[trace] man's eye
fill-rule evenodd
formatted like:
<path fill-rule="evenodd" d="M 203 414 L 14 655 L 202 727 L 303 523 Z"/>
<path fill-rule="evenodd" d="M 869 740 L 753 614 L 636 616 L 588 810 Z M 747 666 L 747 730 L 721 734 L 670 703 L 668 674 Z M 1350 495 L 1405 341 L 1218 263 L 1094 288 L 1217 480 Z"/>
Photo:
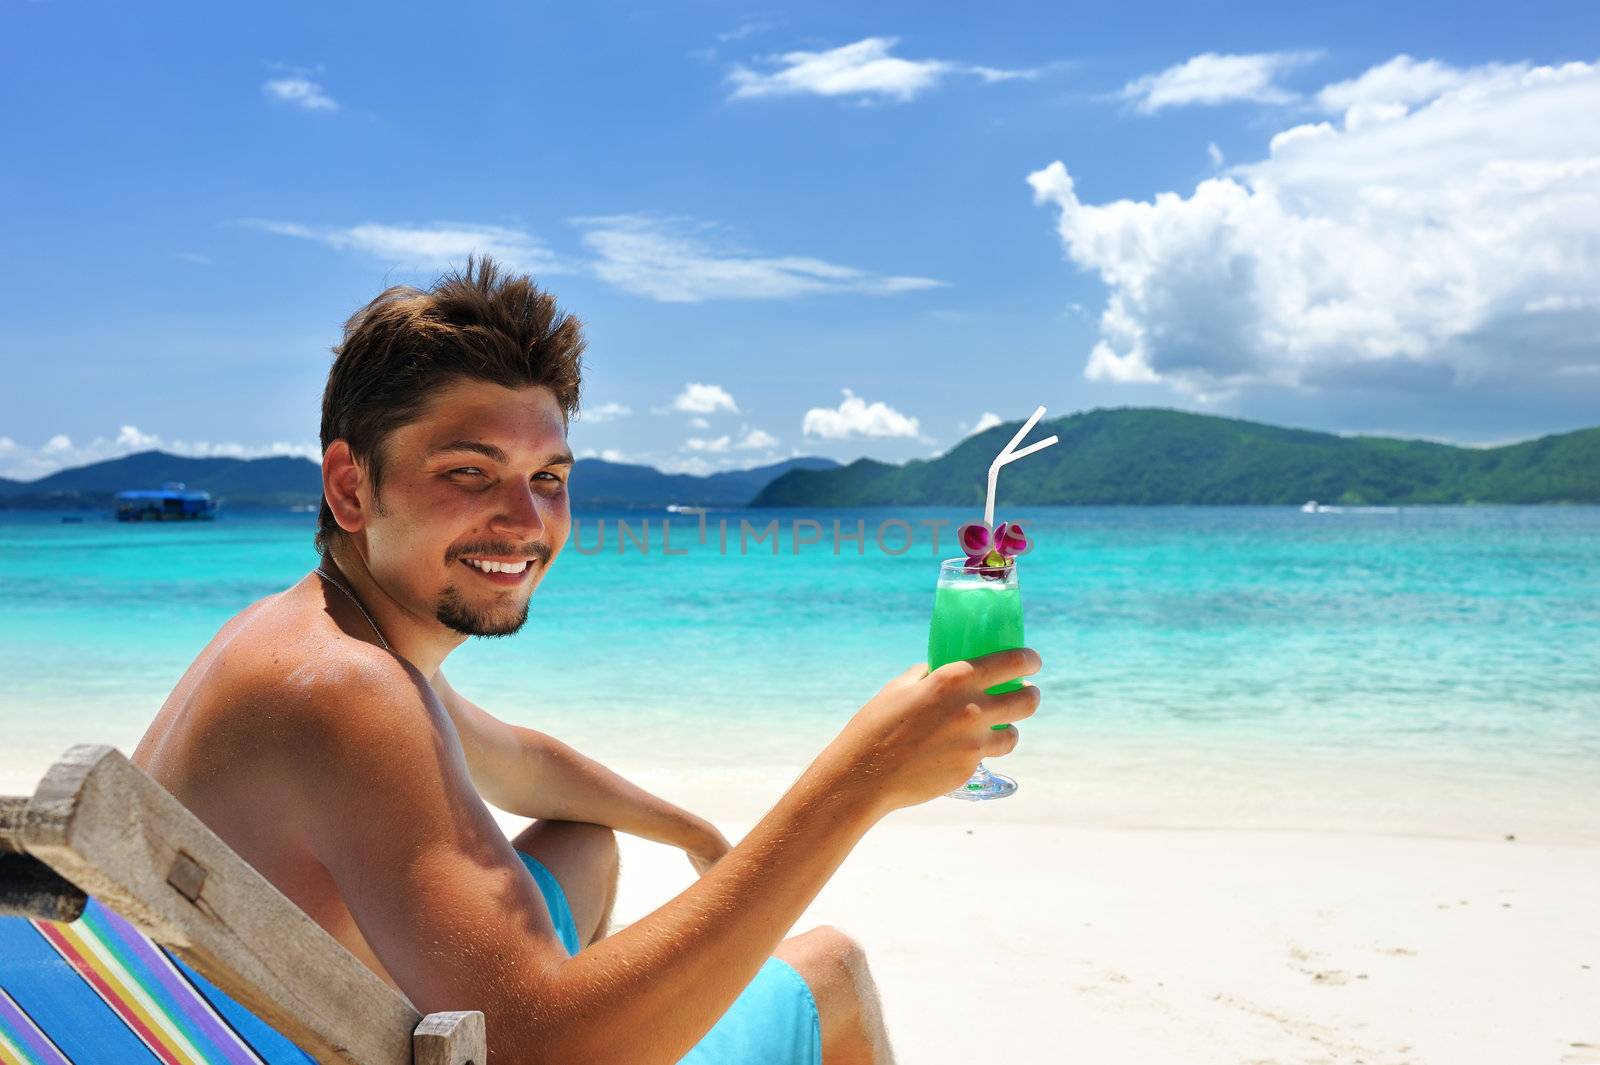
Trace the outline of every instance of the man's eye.
<path fill-rule="evenodd" d="M 562 478 L 547 471 L 541 471 L 534 476 L 537 477 L 545 477 L 557 483 L 564 483 Z"/>
<path fill-rule="evenodd" d="M 482 469 L 475 467 L 463 467 L 454 469 L 450 472 L 453 474 L 463 474 L 482 475 Z"/>

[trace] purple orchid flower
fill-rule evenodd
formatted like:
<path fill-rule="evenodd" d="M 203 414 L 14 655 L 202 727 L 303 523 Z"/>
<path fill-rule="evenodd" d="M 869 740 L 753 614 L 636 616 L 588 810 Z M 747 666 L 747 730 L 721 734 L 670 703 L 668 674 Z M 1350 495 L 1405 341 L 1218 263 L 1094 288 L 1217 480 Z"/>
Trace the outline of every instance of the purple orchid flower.
<path fill-rule="evenodd" d="M 995 579 L 1001 578 L 1012 565 L 1014 558 L 1028 550 L 1029 542 L 1019 523 L 1003 522 L 992 530 L 986 522 L 969 522 L 958 529 L 958 541 L 967 558 L 967 569 L 977 571 L 983 576 Z"/>

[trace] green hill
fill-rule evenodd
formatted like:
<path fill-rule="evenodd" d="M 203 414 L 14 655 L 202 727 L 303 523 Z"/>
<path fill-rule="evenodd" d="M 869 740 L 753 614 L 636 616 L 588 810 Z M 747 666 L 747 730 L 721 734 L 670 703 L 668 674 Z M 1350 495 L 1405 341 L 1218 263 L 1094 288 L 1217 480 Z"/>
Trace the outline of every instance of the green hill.
<path fill-rule="evenodd" d="M 1060 443 L 1009 468 L 1002 475 L 1004 501 L 1016 505 L 1190 504 L 1195 505 L 1297 504 L 1308 500 L 1349 505 L 1480 503 L 1600 503 L 1600 427 L 1494 448 L 1466 448 L 1428 442 L 1377 437 L 1350 437 L 1168 410 L 1131 408 L 1092 411 L 1040 423 L 1029 440 L 1057 433 Z M 864 459 L 835 470 L 790 472 L 771 482 L 753 501 L 753 506 L 983 505 L 989 463 L 1022 424 L 1014 421 L 968 438 L 940 458 L 893 465 Z"/>
<path fill-rule="evenodd" d="M 773 479 L 792 470 L 834 469 L 840 465 L 829 458 L 803 457 L 745 470 L 725 471 L 708 475 L 666 474 L 650 466 L 609 462 L 598 459 L 579 459 L 575 465 L 572 481 L 572 499 L 575 506 L 661 506 L 669 503 L 703 506 L 742 506 Z"/>

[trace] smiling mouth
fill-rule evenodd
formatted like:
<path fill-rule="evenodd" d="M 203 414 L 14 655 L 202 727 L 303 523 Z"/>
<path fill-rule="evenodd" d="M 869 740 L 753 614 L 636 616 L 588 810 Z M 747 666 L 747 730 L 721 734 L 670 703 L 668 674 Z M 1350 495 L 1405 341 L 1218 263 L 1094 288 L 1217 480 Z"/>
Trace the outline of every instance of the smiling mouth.
<path fill-rule="evenodd" d="M 490 558 L 457 558 L 460 564 L 476 574 L 478 580 L 483 580 L 506 592 L 530 583 L 533 577 L 528 576 L 533 570 L 534 558 L 520 558 L 510 561 L 501 561 Z"/>
<path fill-rule="evenodd" d="M 501 562 L 467 558 L 460 561 L 482 572 L 493 573 L 522 574 L 529 566 L 531 561 L 526 559 L 513 562 Z"/>

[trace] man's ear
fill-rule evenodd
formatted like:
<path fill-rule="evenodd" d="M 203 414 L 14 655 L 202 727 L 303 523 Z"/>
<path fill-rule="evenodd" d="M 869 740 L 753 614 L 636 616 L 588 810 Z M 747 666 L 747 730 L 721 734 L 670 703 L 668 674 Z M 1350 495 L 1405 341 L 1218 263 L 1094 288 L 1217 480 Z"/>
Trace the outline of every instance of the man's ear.
<path fill-rule="evenodd" d="M 366 473 L 355 460 L 347 441 L 337 438 L 325 451 L 322 462 L 322 476 L 324 496 L 337 523 L 344 532 L 353 534 L 363 529 L 369 516 L 360 494 L 367 484 Z"/>

